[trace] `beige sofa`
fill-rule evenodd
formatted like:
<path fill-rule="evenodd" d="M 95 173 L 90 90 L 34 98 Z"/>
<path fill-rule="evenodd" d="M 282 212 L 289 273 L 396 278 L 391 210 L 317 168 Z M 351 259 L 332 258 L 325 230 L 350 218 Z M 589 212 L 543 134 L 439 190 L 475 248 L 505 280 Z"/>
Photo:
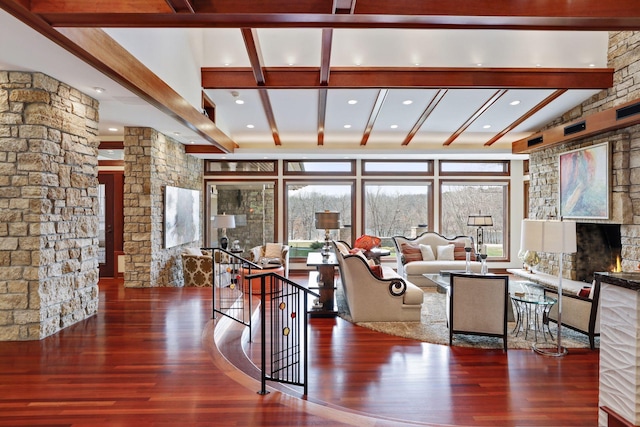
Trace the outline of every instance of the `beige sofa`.
<path fill-rule="evenodd" d="M 383 278 L 379 278 L 374 275 L 364 256 L 349 253 L 349 245 L 343 242 L 333 242 L 339 267 L 342 286 L 351 317 L 354 322 L 401 321 L 411 321 L 420 322 L 422 305 L 424 297 L 423 291 L 412 283 L 402 278 L 390 267 L 380 267 Z"/>
<path fill-rule="evenodd" d="M 472 236 L 458 236 L 451 238 L 445 237 L 435 232 L 428 231 L 414 238 L 409 238 L 402 236 L 394 236 L 393 240 L 396 247 L 397 261 L 397 271 L 402 277 L 418 286 L 423 287 L 434 286 L 434 283 L 423 276 L 423 274 L 436 274 L 444 270 L 459 270 L 464 271 L 466 267 L 466 255 L 464 249 L 466 247 L 474 248 L 474 242 Z M 435 259 L 424 260 L 424 256 L 418 260 L 409 260 L 405 253 L 407 248 L 420 248 L 420 245 L 429 246 Z M 454 252 L 452 257 L 445 256 L 438 259 L 438 249 L 448 245 L 454 245 Z M 481 269 L 481 263 L 476 261 L 471 261 L 471 271 L 475 273 L 480 273 Z"/>

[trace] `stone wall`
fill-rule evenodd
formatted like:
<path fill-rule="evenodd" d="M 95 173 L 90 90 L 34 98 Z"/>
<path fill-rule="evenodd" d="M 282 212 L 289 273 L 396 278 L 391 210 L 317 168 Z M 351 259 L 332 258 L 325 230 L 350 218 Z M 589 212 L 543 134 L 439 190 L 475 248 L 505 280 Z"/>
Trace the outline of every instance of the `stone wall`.
<path fill-rule="evenodd" d="M 183 286 L 184 282 L 180 255 L 184 247 L 193 246 L 202 247 L 202 240 L 171 248 L 164 248 L 164 192 L 167 185 L 198 190 L 202 190 L 203 174 L 203 161 L 187 154 L 182 144 L 150 128 L 125 128 L 124 147 L 125 176 L 124 191 L 124 233 L 123 237 L 125 258 L 124 286 L 132 287 Z M 201 208 L 201 236 L 204 227 Z"/>
<path fill-rule="evenodd" d="M 560 153 L 608 141 L 611 146 L 611 191 L 611 218 L 605 221 L 589 220 L 589 222 L 603 222 L 621 224 L 622 258 L 622 271 L 638 271 L 640 261 L 640 126 L 633 126 L 532 153 L 530 160 L 530 204 L 529 217 L 541 219 L 558 216 L 558 157 Z M 608 60 L 609 66 L 614 68 L 614 87 L 601 92 L 582 104 L 569 111 L 560 118 L 546 127 L 551 128 L 640 98 L 640 32 L 612 32 L 609 37 L 609 47 Z M 558 274 L 558 260 L 556 256 L 544 256 L 538 268 L 542 271 L 551 274 Z M 576 275 L 573 269 L 574 256 L 565 255 L 563 276 L 571 278 Z"/>
<path fill-rule="evenodd" d="M 97 139 L 98 101 L 42 73 L 0 72 L 0 340 L 34 340 L 43 338 L 96 313 L 98 309 L 98 263 L 97 254 L 98 232 L 98 182 Z"/>

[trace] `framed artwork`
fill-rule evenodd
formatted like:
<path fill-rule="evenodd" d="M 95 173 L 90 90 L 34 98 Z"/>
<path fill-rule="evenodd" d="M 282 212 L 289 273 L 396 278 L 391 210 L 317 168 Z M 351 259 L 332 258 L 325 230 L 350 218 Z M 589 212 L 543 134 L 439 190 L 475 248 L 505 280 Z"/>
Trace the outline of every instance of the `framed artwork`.
<path fill-rule="evenodd" d="M 609 184 L 610 171 L 609 164 L 609 143 L 603 143 L 563 153 L 559 157 L 559 198 L 560 216 L 567 218 L 609 219 L 609 201 L 610 197 Z"/>
<path fill-rule="evenodd" d="M 164 226 L 165 248 L 169 248 L 190 242 L 199 241 L 200 237 L 200 191 L 169 186 L 165 186 L 165 199 Z"/>

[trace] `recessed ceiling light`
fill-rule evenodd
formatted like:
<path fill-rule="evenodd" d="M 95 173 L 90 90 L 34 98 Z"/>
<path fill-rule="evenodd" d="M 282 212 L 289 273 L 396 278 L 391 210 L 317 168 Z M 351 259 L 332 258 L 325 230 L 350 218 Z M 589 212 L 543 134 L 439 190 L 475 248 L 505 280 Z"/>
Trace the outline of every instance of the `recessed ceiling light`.
<path fill-rule="evenodd" d="M 414 66 L 420 66 L 420 63 L 414 63 Z"/>
<path fill-rule="evenodd" d="M 190 144 L 195 144 L 195 141 L 190 141 Z"/>
<path fill-rule="evenodd" d="M 288 64 L 289 66 L 293 66 L 296 64 L 292 62 L 289 62 Z"/>
<path fill-rule="evenodd" d="M 252 124 L 248 124 L 246 127 L 250 129 L 253 129 L 255 126 Z"/>
<path fill-rule="evenodd" d="M 402 102 L 402 104 L 407 105 L 409 105 L 413 103 L 413 101 L 411 100 L 406 100 Z"/>
<path fill-rule="evenodd" d="M 484 129 L 488 129 L 491 128 L 491 125 L 488 124 L 483 126 Z"/>
<path fill-rule="evenodd" d="M 172 133 L 176 136 L 179 136 L 180 134 L 180 132 L 174 132 Z"/>
<path fill-rule="evenodd" d="M 510 101 L 510 105 L 515 106 L 515 105 L 519 105 L 520 103 L 520 101 L 519 100 L 515 100 L 511 102 Z"/>
<path fill-rule="evenodd" d="M 244 100 L 240 99 L 236 99 L 235 102 L 236 104 L 240 105 L 244 104 Z"/>
<path fill-rule="evenodd" d="M 398 128 L 398 125 L 394 124 L 390 126 L 391 129 L 395 129 Z"/>
<path fill-rule="evenodd" d="M 227 63 L 222 64 L 226 67 L 227 67 L 231 64 L 227 62 Z"/>
<path fill-rule="evenodd" d="M 108 131 L 114 132 L 118 131 L 118 128 L 112 127 L 111 127 L 107 129 L 110 130 Z"/>
<path fill-rule="evenodd" d="M 590 65 L 589 63 L 589 67 L 595 67 L 595 64 L 591 63 Z"/>
<path fill-rule="evenodd" d="M 481 63 L 477 63 L 476 65 L 477 67 L 481 67 L 484 65 Z"/>
<path fill-rule="evenodd" d="M 353 105 L 357 104 L 358 101 L 353 99 L 351 100 L 350 101 L 349 99 L 348 104 Z"/>
<path fill-rule="evenodd" d="M 111 154 L 115 151 L 114 150 L 110 149 L 106 151 Z"/>
<path fill-rule="evenodd" d="M 94 87 L 93 89 L 98 93 L 102 93 L 106 91 L 104 88 L 98 87 Z"/>
<path fill-rule="evenodd" d="M 348 129 L 351 128 L 351 125 L 349 124 L 346 124 L 345 123 L 344 128 Z"/>
<path fill-rule="evenodd" d="M 536 66 L 537 67 L 541 67 L 541 64 L 537 63 Z"/>

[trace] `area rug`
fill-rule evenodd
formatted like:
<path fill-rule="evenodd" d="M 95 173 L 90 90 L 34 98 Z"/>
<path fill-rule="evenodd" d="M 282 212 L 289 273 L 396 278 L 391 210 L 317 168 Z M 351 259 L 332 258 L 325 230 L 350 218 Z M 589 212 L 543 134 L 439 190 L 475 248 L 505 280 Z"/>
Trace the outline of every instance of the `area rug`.
<path fill-rule="evenodd" d="M 424 301 L 422 309 L 421 322 L 355 322 L 356 325 L 387 334 L 435 344 L 449 345 L 449 332 L 445 317 L 445 295 L 437 292 L 430 288 L 424 288 Z M 471 347 L 493 349 L 500 349 L 504 346 L 500 338 L 455 334 L 453 342 L 455 346 Z M 509 349 L 530 349 L 534 342 L 533 331 L 529 331 L 528 338 L 524 339 L 524 333 L 520 332 L 517 336 L 512 332 L 515 326 L 515 322 L 509 322 L 507 345 Z M 567 328 L 562 328 L 562 345 L 567 348 L 589 348 L 589 343 L 587 335 L 576 332 Z M 339 285 L 335 296 L 340 317 L 353 323 L 349 314 L 347 305 Z M 550 329 L 555 338 L 557 335 L 557 326 L 551 322 Z M 558 344 L 547 337 L 547 343 L 550 348 Z M 543 344 L 544 340 L 539 333 L 538 338 L 539 345 Z M 596 336 L 596 347 L 599 347 L 599 338 Z"/>

